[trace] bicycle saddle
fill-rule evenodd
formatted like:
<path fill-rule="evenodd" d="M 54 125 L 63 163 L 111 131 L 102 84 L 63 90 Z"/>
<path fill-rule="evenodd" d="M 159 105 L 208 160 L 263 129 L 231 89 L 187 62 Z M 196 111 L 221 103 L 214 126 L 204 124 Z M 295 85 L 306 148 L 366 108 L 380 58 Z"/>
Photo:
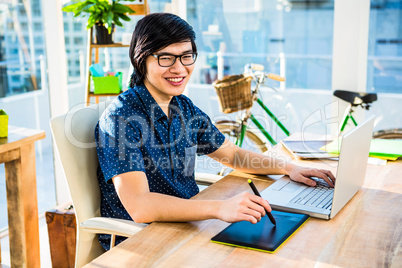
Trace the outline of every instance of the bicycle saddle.
<path fill-rule="evenodd" d="M 333 95 L 345 101 L 350 103 L 353 106 L 363 105 L 367 105 L 377 100 L 377 94 L 375 93 L 364 93 L 354 92 L 343 90 L 334 90 Z"/>

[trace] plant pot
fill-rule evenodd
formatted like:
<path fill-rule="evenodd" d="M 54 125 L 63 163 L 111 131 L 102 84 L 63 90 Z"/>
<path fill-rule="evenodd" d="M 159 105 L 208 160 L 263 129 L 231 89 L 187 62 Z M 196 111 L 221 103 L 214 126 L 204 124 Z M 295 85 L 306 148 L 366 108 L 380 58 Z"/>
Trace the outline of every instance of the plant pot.
<path fill-rule="evenodd" d="M 95 28 L 96 44 L 112 44 L 114 39 L 114 24 L 112 24 L 112 29 L 111 34 L 108 33 L 108 29 L 102 24 L 95 24 Z"/>

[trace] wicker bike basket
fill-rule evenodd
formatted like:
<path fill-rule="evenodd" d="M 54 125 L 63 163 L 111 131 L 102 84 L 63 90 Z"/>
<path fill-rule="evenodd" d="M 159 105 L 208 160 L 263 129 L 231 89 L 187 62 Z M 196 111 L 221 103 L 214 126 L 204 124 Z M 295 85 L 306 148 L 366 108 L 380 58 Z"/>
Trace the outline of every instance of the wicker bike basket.
<path fill-rule="evenodd" d="M 240 75 L 232 75 L 230 76 L 225 76 L 222 80 L 218 80 L 213 83 L 219 99 L 220 106 L 220 110 L 224 113 L 230 113 L 245 109 L 247 109 L 251 107 L 253 103 L 251 91 L 251 84 L 252 78 L 248 76 Z"/>

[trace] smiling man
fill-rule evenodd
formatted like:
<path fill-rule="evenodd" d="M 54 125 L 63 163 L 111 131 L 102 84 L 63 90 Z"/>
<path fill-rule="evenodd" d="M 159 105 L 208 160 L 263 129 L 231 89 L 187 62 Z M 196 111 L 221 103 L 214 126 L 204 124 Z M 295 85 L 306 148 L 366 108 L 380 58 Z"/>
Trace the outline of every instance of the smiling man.
<path fill-rule="evenodd" d="M 204 154 L 240 171 L 258 174 L 288 174 L 291 179 L 311 185 L 316 185 L 309 177 L 314 176 L 325 180 L 332 186 L 335 179 L 330 171 L 304 168 L 237 147 L 225 138 L 213 124 L 208 116 L 193 104 L 191 100 L 182 94 L 192 74 L 197 56 L 194 31 L 189 24 L 176 15 L 165 13 L 155 13 L 146 16 L 138 22 L 133 34 L 129 53 L 134 70 L 129 89 L 117 97 L 105 111 L 96 126 L 95 133 L 99 161 L 98 176 L 102 196 L 101 205 L 101 214 L 105 217 L 126 219 L 147 223 L 155 221 L 190 221 L 210 219 L 220 219 L 227 222 L 248 221 L 256 224 L 271 208 L 267 201 L 253 194 L 245 192 L 226 200 L 189 200 L 199 192 L 194 177 L 194 167 L 196 154 Z M 109 246 L 110 235 L 100 235 L 100 242 L 106 250 Z M 125 238 L 117 238 L 116 243 L 120 242 Z"/>

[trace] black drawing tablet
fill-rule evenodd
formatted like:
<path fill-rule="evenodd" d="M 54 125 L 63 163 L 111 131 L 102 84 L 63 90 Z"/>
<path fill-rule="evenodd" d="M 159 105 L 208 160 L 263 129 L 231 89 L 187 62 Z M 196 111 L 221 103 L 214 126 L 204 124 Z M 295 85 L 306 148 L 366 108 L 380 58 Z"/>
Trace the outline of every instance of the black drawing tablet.
<path fill-rule="evenodd" d="M 234 246 L 258 250 L 272 253 L 282 244 L 306 222 L 309 217 L 308 215 L 276 211 L 271 211 L 277 223 L 276 227 L 273 225 L 267 216 L 263 217 L 259 223 L 255 224 L 245 221 L 233 223 L 211 239 L 214 242 Z"/>

